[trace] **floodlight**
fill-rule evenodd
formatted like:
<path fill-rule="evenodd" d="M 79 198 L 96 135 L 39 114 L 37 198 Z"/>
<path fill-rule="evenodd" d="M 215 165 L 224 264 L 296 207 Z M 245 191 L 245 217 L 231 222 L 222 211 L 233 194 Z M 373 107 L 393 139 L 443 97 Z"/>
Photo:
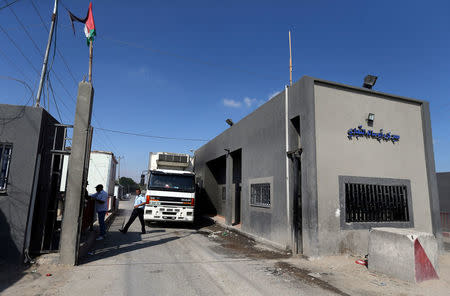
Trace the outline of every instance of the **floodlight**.
<path fill-rule="evenodd" d="M 226 122 L 230 127 L 233 126 L 234 123 L 233 122 L 231 119 L 226 119 Z"/>
<path fill-rule="evenodd" d="M 373 126 L 373 125 L 375 114 L 371 113 L 369 113 L 367 118 L 367 122 L 369 126 Z"/>
<path fill-rule="evenodd" d="M 368 89 L 372 89 L 376 82 L 378 77 L 376 76 L 371 75 L 367 75 L 364 79 L 363 87 Z"/>

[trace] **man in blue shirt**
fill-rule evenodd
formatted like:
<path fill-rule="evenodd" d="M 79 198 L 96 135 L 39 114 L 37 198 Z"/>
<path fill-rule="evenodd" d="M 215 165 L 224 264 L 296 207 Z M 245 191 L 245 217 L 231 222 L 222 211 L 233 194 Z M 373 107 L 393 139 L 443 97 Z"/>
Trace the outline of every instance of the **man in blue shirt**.
<path fill-rule="evenodd" d="M 89 196 L 95 200 L 95 210 L 96 210 L 99 222 L 100 230 L 100 236 L 96 239 L 99 240 L 103 240 L 106 233 L 105 216 L 108 209 L 107 206 L 108 194 L 103 190 L 103 186 L 104 185 L 100 184 L 95 187 L 97 192 Z"/>
<path fill-rule="evenodd" d="M 144 195 L 141 194 L 141 190 L 140 189 L 136 189 L 136 197 L 134 203 L 134 208 L 130 217 L 127 223 L 123 229 L 118 230 L 124 234 L 127 233 L 128 230 L 130 226 L 134 221 L 138 216 L 141 224 L 141 233 L 144 234 L 146 233 L 145 229 L 144 216 L 144 208 L 146 203 L 146 199 Z"/>

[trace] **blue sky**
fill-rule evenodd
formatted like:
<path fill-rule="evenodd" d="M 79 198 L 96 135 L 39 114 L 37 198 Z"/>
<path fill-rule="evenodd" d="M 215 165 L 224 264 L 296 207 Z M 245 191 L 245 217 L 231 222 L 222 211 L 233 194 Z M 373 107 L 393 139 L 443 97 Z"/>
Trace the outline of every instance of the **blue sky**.
<path fill-rule="evenodd" d="M 430 101 L 436 166 L 437 171 L 450 171 L 450 139 L 447 134 L 450 123 L 450 70 L 449 1 L 185 1 L 136 1 L 98 0 L 92 2 L 98 37 L 95 41 L 93 79 L 95 89 L 93 126 L 156 136 L 211 139 L 227 128 L 226 117 L 236 122 L 283 88 L 288 82 L 288 29 L 292 31 L 293 44 L 294 82 L 304 75 L 360 86 L 365 75 L 372 74 L 379 76 L 375 89 L 381 91 Z M 74 37 L 65 8 L 61 4 L 56 44 L 71 70 L 74 80 L 58 54 L 55 59 L 51 77 L 62 119 L 66 123 L 73 123 L 77 84 L 88 71 L 88 53 L 82 25 L 76 24 L 76 37 Z M 154 139 L 116 134 L 96 129 L 92 149 L 113 151 L 117 156 L 124 156 L 121 174 L 135 178 L 146 168 L 150 151 L 168 151 L 186 153 L 201 146 L 204 142 Z M 23 79 L 35 89 L 39 76 L 0 29 L 0 75 Z M 40 71 L 42 58 L 10 10 L 0 10 L 0 23 L 35 67 Z M 47 42 L 47 34 L 29 0 L 22 0 L 11 6 L 42 52 Z M 25 104 L 30 94 L 20 83 L 0 78 L 0 103 Z M 35 5 L 49 27 L 53 0 L 34 0 Z M 89 2 L 84 0 L 71 1 L 65 0 L 63 4 L 79 16 L 85 16 Z M 55 103 L 50 101 L 50 112 L 58 119 Z M 6 2 L 0 0 L 0 7 Z"/>

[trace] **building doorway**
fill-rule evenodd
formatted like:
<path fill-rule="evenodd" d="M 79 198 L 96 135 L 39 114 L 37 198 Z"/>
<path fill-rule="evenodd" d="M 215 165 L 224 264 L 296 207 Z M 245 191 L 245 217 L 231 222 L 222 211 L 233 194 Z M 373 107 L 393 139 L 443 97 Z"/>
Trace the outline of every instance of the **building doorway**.
<path fill-rule="evenodd" d="M 240 224 L 241 222 L 241 197 L 242 163 L 242 149 L 239 149 L 232 152 L 231 156 L 233 160 L 233 166 L 232 183 L 234 187 L 233 213 L 233 225 Z"/>
<path fill-rule="evenodd" d="M 294 244 L 293 249 L 294 253 L 299 254 L 303 253 L 302 230 L 302 174 L 301 165 L 302 151 L 301 147 L 300 124 L 300 118 L 301 117 L 297 116 L 291 119 L 291 123 L 294 128 L 295 132 L 295 140 L 293 144 L 294 149 L 294 153 L 292 154 L 293 172 L 294 187 L 293 190 L 293 236 Z"/>

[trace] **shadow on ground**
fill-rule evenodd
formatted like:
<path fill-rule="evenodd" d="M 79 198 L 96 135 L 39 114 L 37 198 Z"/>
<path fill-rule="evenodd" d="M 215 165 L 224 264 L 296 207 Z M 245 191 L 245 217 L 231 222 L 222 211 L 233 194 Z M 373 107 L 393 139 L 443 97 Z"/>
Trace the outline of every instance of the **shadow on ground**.
<path fill-rule="evenodd" d="M 110 227 L 110 230 L 104 240 L 95 242 L 93 250 L 91 252 L 87 252 L 80 258 L 79 263 L 81 265 L 90 263 L 96 261 L 141 249 L 163 244 L 175 240 L 197 233 L 201 229 L 215 224 L 212 220 L 200 217 L 193 223 L 174 222 L 156 223 L 147 223 L 147 231 L 146 235 L 151 234 L 149 237 L 145 237 L 139 232 L 134 232 L 130 231 L 126 234 L 119 233 L 118 229 L 123 227 L 124 223 L 128 218 L 126 215 L 127 212 L 122 212 L 124 215 L 120 215 L 114 219 Z M 196 230 L 186 235 L 181 235 L 177 232 L 168 234 L 165 229 L 185 229 Z"/>
<path fill-rule="evenodd" d="M 81 265 L 85 264 L 141 249 L 163 244 L 197 233 L 199 229 L 213 225 L 215 223 L 207 219 L 201 218 L 197 219 L 195 223 L 151 223 L 147 224 L 147 232 L 144 236 L 139 232 L 134 232 L 130 231 L 126 234 L 122 234 L 117 230 L 123 226 L 124 222 L 123 216 L 115 218 L 105 239 L 100 241 L 96 241 L 93 250 L 80 258 L 79 263 Z M 167 234 L 165 229 L 191 229 L 196 231 L 185 235 L 181 235 L 177 232 Z M 148 237 L 144 237 L 149 234 L 152 234 Z"/>
<path fill-rule="evenodd" d="M 0 294 L 1 296 L 1 292 L 5 290 L 9 287 L 13 285 L 30 272 L 27 272 L 28 268 L 27 266 L 15 264 L 5 264 L 4 262 L 0 262 Z"/>
<path fill-rule="evenodd" d="M 157 235 L 149 238 L 152 240 L 142 240 L 141 233 L 139 232 L 128 232 L 127 234 L 123 234 L 117 231 L 113 231 L 108 233 L 107 237 L 104 240 L 95 242 L 95 249 L 82 258 L 80 258 L 80 265 L 115 256 L 125 253 L 166 243 L 181 238 L 176 236 L 160 238 L 158 238 L 166 234 Z M 166 231 L 158 230 L 151 230 L 147 232 L 147 234 L 156 233 L 163 233 Z"/>
<path fill-rule="evenodd" d="M 196 217 L 194 222 L 193 223 L 185 222 L 174 222 L 170 221 L 162 222 L 146 222 L 146 225 L 151 228 L 162 229 L 166 228 L 169 229 L 188 229 L 197 230 L 214 225 L 216 223 L 210 219 L 200 216 L 201 217 Z"/>
<path fill-rule="evenodd" d="M 12 230 L 10 226 L 12 222 L 8 220 L 3 212 L 4 209 L 0 209 L 0 292 L 1 292 L 18 281 L 24 276 L 26 275 L 26 271 L 27 267 L 22 264 L 21 261 L 22 256 L 17 247 L 12 237 Z M 10 213 L 9 218 L 13 215 Z"/>

